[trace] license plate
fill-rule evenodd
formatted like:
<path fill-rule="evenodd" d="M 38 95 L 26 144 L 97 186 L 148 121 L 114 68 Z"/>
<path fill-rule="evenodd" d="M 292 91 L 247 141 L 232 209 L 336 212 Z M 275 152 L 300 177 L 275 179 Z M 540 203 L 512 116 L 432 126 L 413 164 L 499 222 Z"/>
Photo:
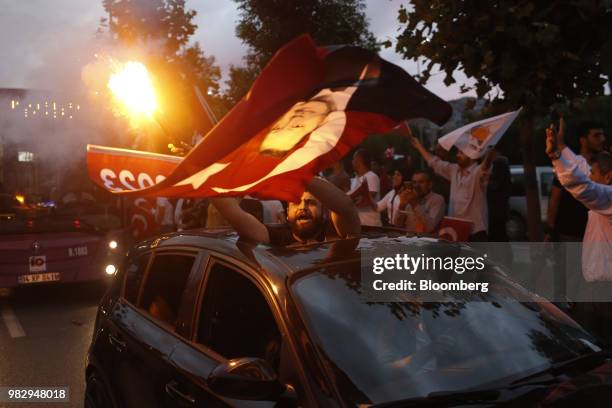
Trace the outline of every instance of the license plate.
<path fill-rule="evenodd" d="M 59 281 L 60 279 L 60 273 L 57 272 L 53 273 L 46 273 L 32 274 L 22 275 L 18 276 L 18 284 L 26 284 L 42 282 Z"/>

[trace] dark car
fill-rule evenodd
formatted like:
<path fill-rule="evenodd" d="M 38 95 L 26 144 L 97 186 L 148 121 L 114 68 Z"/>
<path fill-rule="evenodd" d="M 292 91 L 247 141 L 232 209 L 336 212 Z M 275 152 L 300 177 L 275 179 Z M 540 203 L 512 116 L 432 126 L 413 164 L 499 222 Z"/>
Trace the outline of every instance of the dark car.
<path fill-rule="evenodd" d="M 365 302 L 361 296 L 360 250 L 388 240 L 404 243 L 407 249 L 459 245 L 421 238 L 393 237 L 370 233 L 361 239 L 357 250 L 350 240 L 284 248 L 246 244 L 229 232 L 198 231 L 172 234 L 139 244 L 131 251 L 99 307 L 86 372 L 86 407 L 237 407 L 414 406 L 425 401 L 434 406 L 503 401 L 519 398 L 546 399 L 551 386 L 602 365 L 607 357 L 591 336 L 556 307 L 519 287 L 495 266 L 488 265 L 480 278 L 490 282 L 490 290 L 477 300 L 453 292 L 443 293 L 439 302 L 408 301 L 399 297 L 396 302 Z M 533 301 L 516 301 L 530 295 Z"/>

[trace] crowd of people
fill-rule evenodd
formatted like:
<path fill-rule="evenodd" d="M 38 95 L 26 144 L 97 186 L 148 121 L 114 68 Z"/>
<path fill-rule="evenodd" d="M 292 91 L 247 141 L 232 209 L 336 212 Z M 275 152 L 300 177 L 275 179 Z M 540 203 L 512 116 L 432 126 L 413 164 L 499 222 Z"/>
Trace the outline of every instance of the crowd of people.
<path fill-rule="evenodd" d="M 378 158 L 362 147 L 353 153 L 349 172 L 342 162 L 336 163 L 313 180 L 302 197 L 300 203 L 285 203 L 275 200 L 259 200 L 249 197 L 169 200 L 165 198 L 157 198 L 156 219 L 160 232 L 201 227 L 232 227 L 238 231 L 245 229 L 244 237 L 259 242 L 270 242 L 261 228 L 253 227 L 253 219 L 260 225 L 293 227 L 292 235 L 296 242 L 307 242 L 313 238 L 319 240 L 331 232 L 343 238 L 345 231 L 354 231 L 355 227 L 339 228 L 338 219 L 344 217 L 358 227 L 390 227 L 404 230 L 409 233 L 436 235 L 445 216 L 465 221 L 470 227 L 469 241 L 488 241 L 490 232 L 494 240 L 507 240 L 505 228 L 510 190 L 510 173 L 507 159 L 496 156 L 493 149 L 479 163 L 457 150 L 455 163 L 450 162 L 448 158 L 429 152 L 415 136 L 407 134 L 415 152 L 422 156 L 425 166 L 417 167 L 411 156 Z M 317 230 L 312 236 L 302 233 L 303 228 Z M 320 191 L 312 191 L 317 187 L 325 186 L 325 195 Z M 493 212 L 488 210 L 492 201 Z"/>
<path fill-rule="evenodd" d="M 245 221 L 245 217 L 237 217 L 236 213 L 247 215 L 261 225 L 293 227 L 292 238 L 298 242 L 308 242 L 311 235 L 302 233 L 301 225 L 307 230 L 316 230 L 312 237 L 319 239 L 331 232 L 352 231 L 356 228 L 339 228 L 337 220 L 340 214 L 360 226 L 398 228 L 411 233 L 437 235 L 444 217 L 462 220 L 470 226 L 466 240 L 472 242 L 508 242 L 506 231 L 512 185 L 508 159 L 499 155 L 491 148 L 480 161 L 472 159 L 458 149 L 450 153 L 436 146 L 431 152 L 407 128 L 405 136 L 409 139 L 414 153 L 421 157 L 422 166 L 417 166 L 413 155 L 374 157 L 368 150 L 361 148 L 354 151 L 349 167 L 339 161 L 315 178 L 302 197 L 300 203 L 286 203 L 275 200 L 259 200 L 247 196 L 240 199 L 190 199 L 170 200 L 158 197 L 155 213 L 158 232 L 204 227 L 232 227 L 239 231 Z M 564 187 L 559 177 L 555 176 L 546 216 L 545 241 L 582 242 L 584 235 L 589 236 L 593 233 L 586 230 L 587 222 L 591 222 L 588 205 L 572 194 L 571 189 Z M 591 174 L 591 166 L 611 156 L 606 151 L 606 140 L 602 125 L 595 122 L 583 122 L 576 130 L 577 168 L 584 174 Z M 261 242 L 268 242 L 270 238 L 261 233 L 251 236 L 249 231 L 246 236 Z M 312 190 L 312 186 L 329 185 L 325 196 Z M 605 171 L 605 165 L 598 166 Z"/>

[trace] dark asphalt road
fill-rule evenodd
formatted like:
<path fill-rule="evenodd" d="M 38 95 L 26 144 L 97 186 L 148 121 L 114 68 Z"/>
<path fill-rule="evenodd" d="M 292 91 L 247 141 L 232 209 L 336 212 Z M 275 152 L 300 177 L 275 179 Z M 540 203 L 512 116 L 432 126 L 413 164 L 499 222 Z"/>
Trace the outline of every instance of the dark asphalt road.
<path fill-rule="evenodd" d="M 93 326 L 98 303 L 106 287 L 99 284 L 22 287 L 9 298 L 0 298 L 0 386 L 70 386 L 70 402 L 61 404 L 44 403 L 34 404 L 4 404 L 0 403 L 0 407 L 83 407 L 84 375 L 86 356 L 93 330 Z"/>

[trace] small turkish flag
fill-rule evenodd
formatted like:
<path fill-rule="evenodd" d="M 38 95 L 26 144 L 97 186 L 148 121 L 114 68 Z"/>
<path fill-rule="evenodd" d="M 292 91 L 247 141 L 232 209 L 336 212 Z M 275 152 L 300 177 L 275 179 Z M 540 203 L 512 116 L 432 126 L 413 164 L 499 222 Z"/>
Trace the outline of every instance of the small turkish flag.
<path fill-rule="evenodd" d="M 442 220 L 440 224 L 439 237 L 445 239 L 449 241 L 458 242 L 467 242 L 471 231 L 472 226 L 472 222 L 467 220 L 458 218 L 450 217 L 445 216 Z"/>

